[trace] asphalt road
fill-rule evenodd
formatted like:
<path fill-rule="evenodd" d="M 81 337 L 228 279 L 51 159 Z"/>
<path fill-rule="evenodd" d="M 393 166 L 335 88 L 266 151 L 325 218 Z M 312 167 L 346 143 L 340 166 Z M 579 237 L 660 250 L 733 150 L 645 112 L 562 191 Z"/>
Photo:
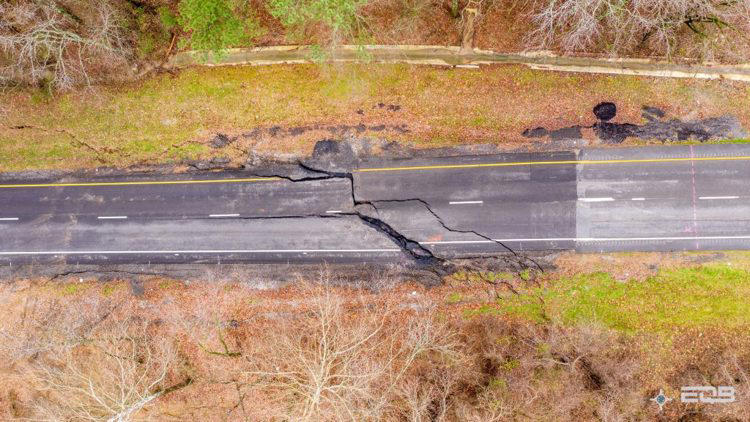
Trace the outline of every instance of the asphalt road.
<path fill-rule="evenodd" d="M 575 152 L 541 153 L 365 161 L 352 171 L 351 178 L 314 176 L 320 180 L 293 181 L 276 177 L 258 177 L 243 173 L 215 173 L 147 178 L 135 175 L 124 178 L 0 184 L 0 264 L 65 262 L 70 263 L 292 262 L 348 262 L 409 260 L 400 243 L 408 238 L 440 257 L 460 257 L 528 250 L 576 250 L 582 252 L 652 250 L 700 250 L 749 249 L 750 240 L 750 145 L 698 145 L 654 148 L 584 150 Z M 280 168 L 277 174 L 287 177 L 300 169 Z"/>

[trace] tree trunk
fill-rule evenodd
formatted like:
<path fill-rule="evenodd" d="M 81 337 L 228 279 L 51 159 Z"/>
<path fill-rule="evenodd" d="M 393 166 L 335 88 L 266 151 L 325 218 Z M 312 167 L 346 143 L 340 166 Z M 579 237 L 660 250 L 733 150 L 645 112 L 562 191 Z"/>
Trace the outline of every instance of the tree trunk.
<path fill-rule="evenodd" d="M 462 41 L 460 51 L 463 54 L 469 53 L 473 51 L 473 43 L 475 31 L 475 21 L 479 10 L 475 8 L 465 8 L 462 12 Z"/>

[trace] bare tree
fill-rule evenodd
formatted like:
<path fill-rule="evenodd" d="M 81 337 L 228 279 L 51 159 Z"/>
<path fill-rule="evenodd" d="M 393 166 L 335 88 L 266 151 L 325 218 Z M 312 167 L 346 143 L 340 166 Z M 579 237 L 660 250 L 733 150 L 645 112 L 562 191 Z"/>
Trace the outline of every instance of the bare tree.
<path fill-rule="evenodd" d="M 585 52 L 606 50 L 613 54 L 633 52 L 638 49 L 647 48 L 656 53 L 673 56 L 676 50 L 682 55 L 691 55 L 709 59 L 736 54 L 747 54 L 746 50 L 734 47 L 741 45 L 748 48 L 748 34 L 750 30 L 750 0 L 732 0 L 727 2 L 712 0 L 538 0 L 532 18 L 536 28 L 527 36 L 531 45 L 544 48 L 559 47 L 568 52 Z"/>
<path fill-rule="evenodd" d="M 84 342 L 101 323 L 107 319 L 119 304 L 111 300 L 94 297 L 73 300 L 77 312 L 70 312 L 71 301 L 56 298 L 26 297 L 20 305 L 21 311 L 0 315 L 0 351 L 11 360 L 21 360 L 31 358 L 53 350 L 73 347 Z M 2 293 L 10 294 L 10 289 L 6 287 Z"/>
<path fill-rule="evenodd" d="M 97 2 L 92 23 L 82 28 L 53 1 L 35 2 L 22 2 L 0 3 L 0 82 L 21 82 L 31 84 L 47 83 L 50 87 L 58 89 L 67 89 L 77 84 L 92 82 L 91 70 L 95 65 L 102 70 L 113 70 L 126 65 L 131 55 L 129 47 L 119 26 L 115 10 L 105 1 Z"/>
<path fill-rule="evenodd" d="M 20 301 L 14 301 L 11 287 L 0 288 L 0 304 L 5 305 L 0 312 L 0 356 L 5 368 L 25 381 L 22 389 L 28 389 L 33 398 L 23 410 L 32 418 L 47 420 L 97 420 L 129 421 L 160 396 L 184 385 L 190 381 L 172 381 L 176 358 L 176 353 L 169 338 L 155 335 L 158 328 L 152 318 L 131 316 L 134 307 L 124 310 L 123 298 L 105 298 L 89 295 L 63 298 L 27 295 Z"/>
<path fill-rule="evenodd" d="M 72 347 L 60 347 L 46 353 L 32 364 L 28 376 L 39 390 L 46 393 L 36 404 L 36 410 L 45 420 L 130 421 L 142 409 L 169 390 L 165 385 L 170 370 L 175 360 L 175 352 L 168 340 L 152 337 L 145 321 L 121 319 L 108 324 L 84 342 Z"/>
<path fill-rule="evenodd" d="M 296 420 L 382 420 L 399 394 L 407 374 L 416 366 L 418 361 L 431 353 L 446 355 L 452 352 L 451 336 L 436 326 L 430 318 L 404 318 L 402 323 L 397 325 L 394 314 L 386 310 L 348 304 L 325 285 L 314 289 L 310 296 L 312 301 L 309 318 L 291 321 L 276 328 L 245 357 L 249 365 L 247 373 L 248 383 L 275 404 L 281 418 Z"/>

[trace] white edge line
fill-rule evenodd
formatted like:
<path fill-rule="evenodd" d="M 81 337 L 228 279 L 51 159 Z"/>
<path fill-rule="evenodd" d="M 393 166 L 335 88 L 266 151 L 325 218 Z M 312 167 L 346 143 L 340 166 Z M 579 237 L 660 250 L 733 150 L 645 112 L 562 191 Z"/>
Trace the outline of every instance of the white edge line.
<path fill-rule="evenodd" d="M 20 218 L 11 217 L 13 218 L 7 217 L 5 218 L 0 218 L 0 221 L 18 221 L 19 219 Z"/>
<path fill-rule="evenodd" d="M 151 250 L 137 251 L 130 250 L 124 251 L 34 251 L 0 252 L 0 256 L 19 255 L 85 255 L 108 254 L 125 254 L 129 255 L 142 254 L 209 254 L 232 253 L 244 254 L 251 253 L 265 254 L 272 253 L 350 253 L 373 252 L 401 252 L 401 249 L 306 249 L 294 250 L 281 249 L 277 250 L 175 250 L 155 251 Z M 556 241 L 600 242 L 605 241 L 652 241 L 669 240 L 673 241 L 686 240 L 717 240 L 750 239 L 750 235 L 742 236 L 719 236 L 685 237 L 642 237 L 620 238 L 547 238 L 525 239 L 499 239 L 476 241 L 452 241 L 418 242 L 423 245 L 458 244 L 475 244 L 516 241 L 521 242 Z"/>
<path fill-rule="evenodd" d="M 437 241 L 419 242 L 419 244 L 424 245 L 456 244 L 483 244 L 501 242 L 511 242 L 515 241 L 520 242 L 548 241 L 572 241 L 577 240 L 574 238 L 540 238 L 536 239 L 496 239 L 488 240 L 466 241 Z"/>
<path fill-rule="evenodd" d="M 134 251 L 135 250 L 119 251 L 115 250 L 111 251 L 29 251 L 7 252 L 0 252 L 0 255 L 86 255 L 109 254 L 126 254 L 130 255 L 141 254 L 217 254 L 240 253 L 244 254 L 253 253 L 262 253 L 266 254 L 271 253 L 349 253 L 372 252 L 401 252 L 401 249 L 311 249 L 289 250 L 280 249 L 278 250 L 176 250 L 156 251 L 152 250 Z"/>
<path fill-rule="evenodd" d="M 740 235 L 738 236 L 701 236 L 679 237 L 643 237 L 621 238 L 580 238 L 576 241 L 592 242 L 601 241 L 659 241 L 664 240 L 668 241 L 691 240 L 721 240 L 744 239 L 750 239 L 750 235 Z"/>
<path fill-rule="evenodd" d="M 449 204 L 452 205 L 472 204 L 483 204 L 483 201 L 479 200 L 480 201 L 450 201 Z"/>
<path fill-rule="evenodd" d="M 614 201 L 614 198 L 610 197 L 596 197 L 592 198 L 578 198 L 579 201 L 586 202 L 607 202 Z"/>
<path fill-rule="evenodd" d="M 101 220 L 118 219 L 126 219 L 129 217 L 125 216 L 98 216 L 97 218 Z"/>
<path fill-rule="evenodd" d="M 739 196 L 701 196 L 697 199 L 704 200 L 724 199 L 739 199 Z"/>
<path fill-rule="evenodd" d="M 504 239 L 481 240 L 461 241 L 446 241 L 418 242 L 422 245 L 461 244 L 483 244 L 501 242 L 542 242 L 565 241 L 590 242 L 625 241 L 669 241 L 692 240 L 717 240 L 750 239 L 750 235 L 745 235 L 741 236 L 719 236 L 675 237 L 633 237 L 611 238 L 526 238 Z"/>
<path fill-rule="evenodd" d="M 234 217 L 238 217 L 241 215 L 239 214 L 210 214 L 209 217 L 212 218 L 219 218 Z"/>

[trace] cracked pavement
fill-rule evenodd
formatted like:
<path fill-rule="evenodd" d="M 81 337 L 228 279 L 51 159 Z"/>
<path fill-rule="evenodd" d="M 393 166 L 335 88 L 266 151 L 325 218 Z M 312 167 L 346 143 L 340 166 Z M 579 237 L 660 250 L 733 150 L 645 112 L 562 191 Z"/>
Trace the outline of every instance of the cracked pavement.
<path fill-rule="evenodd" d="M 249 170 L 151 176 L 137 174 L 77 180 L 3 182 L 0 189 L 0 266 L 30 263 L 104 264 L 267 263 L 355 263 L 378 262 L 408 263 L 435 268 L 447 267 L 452 259 L 502 256 L 523 267 L 539 266 L 527 255 L 531 251 L 577 250 L 582 251 L 718 249 L 743 249 L 750 246 L 750 223 L 743 216 L 749 215 L 750 188 L 744 182 L 750 174 L 750 147 L 739 145 L 707 145 L 691 147 L 674 147 L 394 159 L 319 154 L 295 164 L 275 165 Z"/>

